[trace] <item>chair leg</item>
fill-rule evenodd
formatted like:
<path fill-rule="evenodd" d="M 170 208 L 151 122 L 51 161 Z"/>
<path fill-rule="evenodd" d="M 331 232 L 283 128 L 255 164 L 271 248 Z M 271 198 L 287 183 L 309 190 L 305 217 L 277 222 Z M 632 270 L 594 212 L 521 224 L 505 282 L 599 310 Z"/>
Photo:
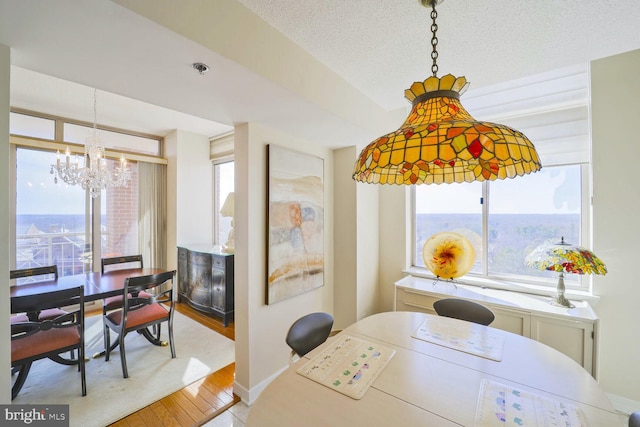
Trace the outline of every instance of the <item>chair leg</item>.
<path fill-rule="evenodd" d="M 32 362 L 28 362 L 20 367 L 18 367 L 19 373 L 13 386 L 12 387 L 12 401 L 18 395 L 23 386 L 25 382 L 31 367 Z"/>
<path fill-rule="evenodd" d="M 110 353 L 110 331 L 108 326 L 104 325 L 104 329 L 103 336 L 104 340 L 105 356 L 105 361 L 109 361 Z"/>
<path fill-rule="evenodd" d="M 81 380 L 82 396 L 86 396 L 87 395 L 86 376 L 85 364 L 84 357 L 79 366 L 80 370 Z"/>
<path fill-rule="evenodd" d="M 171 352 L 172 358 L 176 358 L 176 354 L 175 350 L 173 334 L 173 326 L 171 320 L 168 324 L 168 331 L 169 341 Z M 159 324 L 158 327 L 158 337 L 159 339 L 160 326 Z"/>
<path fill-rule="evenodd" d="M 122 365 L 123 376 L 124 378 L 128 378 L 129 377 L 128 372 L 126 358 L 124 337 L 125 339 L 125 333 L 123 332 L 118 338 L 119 340 L 121 365 Z"/>

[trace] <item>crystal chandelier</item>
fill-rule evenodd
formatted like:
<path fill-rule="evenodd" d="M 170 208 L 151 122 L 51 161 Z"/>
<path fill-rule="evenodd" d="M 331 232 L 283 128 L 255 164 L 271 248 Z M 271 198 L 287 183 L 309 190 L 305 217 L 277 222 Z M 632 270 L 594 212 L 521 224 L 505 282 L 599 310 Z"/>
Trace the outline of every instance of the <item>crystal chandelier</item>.
<path fill-rule="evenodd" d="M 104 189 L 111 188 L 126 187 L 131 179 L 131 172 L 127 167 L 126 160 L 122 154 L 119 166 L 114 169 L 113 173 L 108 169 L 104 146 L 99 137 L 97 127 L 97 90 L 94 88 L 94 124 L 90 136 L 85 139 L 84 165 L 80 166 L 77 154 L 72 161 L 69 147 L 66 147 L 65 160 L 61 161 L 60 154 L 58 150 L 56 164 L 51 165 L 50 173 L 54 175 L 54 183 L 58 184 L 58 178 L 70 185 L 80 185 L 83 190 L 89 190 L 92 198 L 98 197 Z"/>

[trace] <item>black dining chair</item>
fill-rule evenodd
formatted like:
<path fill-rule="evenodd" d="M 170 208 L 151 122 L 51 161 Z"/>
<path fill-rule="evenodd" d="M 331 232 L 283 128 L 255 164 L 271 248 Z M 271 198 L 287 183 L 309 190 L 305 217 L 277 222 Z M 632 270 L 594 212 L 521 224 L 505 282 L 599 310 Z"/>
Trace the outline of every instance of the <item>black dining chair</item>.
<path fill-rule="evenodd" d="M 491 324 L 495 318 L 494 313 L 488 308 L 478 303 L 469 300 L 453 298 L 444 298 L 434 302 L 433 307 L 437 314 L 441 316 L 459 319 L 487 326 Z"/>
<path fill-rule="evenodd" d="M 639 411 L 631 414 L 628 421 L 628 427 L 640 427 L 640 411 Z"/>
<path fill-rule="evenodd" d="M 105 354 L 105 361 L 109 360 L 110 354 L 117 345 L 119 347 L 123 376 L 128 379 L 128 373 L 125 344 L 125 338 L 129 332 L 138 331 L 154 345 L 165 346 L 166 342 L 160 340 L 160 324 L 164 322 L 168 323 L 168 335 L 172 358 L 176 357 L 173 335 L 173 318 L 175 305 L 173 291 L 176 270 L 151 275 L 126 278 L 122 293 L 123 303 L 121 308 L 110 311 L 103 315 Z M 112 348 L 110 334 L 111 329 L 118 335 Z M 156 337 L 149 331 L 150 326 L 158 328 Z M 143 290 L 151 292 L 143 294 Z M 125 299 L 124 295 L 131 295 Z"/>
<path fill-rule="evenodd" d="M 77 365 L 80 372 L 81 380 L 82 396 L 86 395 L 85 361 L 84 342 L 84 286 L 58 290 L 37 294 L 12 297 L 10 303 L 12 313 L 28 312 L 37 312 L 53 308 L 70 306 L 77 307 L 75 311 L 66 312 L 55 318 L 42 321 L 27 321 L 11 323 L 11 367 L 19 373 L 12 387 L 12 401 L 17 396 L 25 383 L 33 362 L 41 359 L 48 358 L 55 362 L 66 365 Z M 69 351 L 72 355 L 77 350 L 77 358 L 62 358 L 61 353 Z M 49 384 L 43 384 L 39 386 L 49 386 Z"/>
<path fill-rule="evenodd" d="M 10 280 L 25 278 L 33 278 L 34 281 L 45 280 L 49 278 L 58 279 L 58 272 L 57 265 L 52 265 L 48 266 L 45 266 L 21 269 L 10 270 Z M 52 308 L 43 310 L 37 313 L 37 319 L 30 319 L 33 320 L 40 320 L 53 319 L 67 312 L 59 308 Z M 19 313 L 11 317 L 11 323 L 18 322 L 22 322 L 28 320 L 29 318 L 27 313 Z"/>
<path fill-rule="evenodd" d="M 143 259 L 141 254 L 130 255 L 101 258 L 101 272 L 103 273 L 110 271 L 129 268 L 143 268 L 144 266 Z M 123 295 L 117 295 L 103 299 L 103 316 L 109 311 L 123 307 L 122 306 Z M 143 292 L 143 295 L 151 297 L 150 295 Z"/>
<path fill-rule="evenodd" d="M 285 340 L 287 344 L 291 349 L 289 360 L 290 364 L 294 362 L 295 356 L 301 357 L 325 342 L 331 334 L 334 321 L 333 315 L 323 312 L 316 312 L 305 315 L 294 322 L 289 329 Z"/>
<path fill-rule="evenodd" d="M 113 269 L 115 269 L 110 267 L 116 266 L 115 268 L 121 269 L 124 268 L 144 268 L 142 254 L 138 254 L 134 255 L 130 255 L 111 257 L 101 258 L 101 272 L 104 273 Z"/>

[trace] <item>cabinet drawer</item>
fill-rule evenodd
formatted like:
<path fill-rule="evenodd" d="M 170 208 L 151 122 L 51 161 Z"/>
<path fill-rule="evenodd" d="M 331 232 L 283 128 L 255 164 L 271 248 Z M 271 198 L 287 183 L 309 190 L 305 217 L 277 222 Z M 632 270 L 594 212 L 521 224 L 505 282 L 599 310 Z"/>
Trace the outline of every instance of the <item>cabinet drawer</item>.
<path fill-rule="evenodd" d="M 410 305 L 412 304 L 420 307 L 424 307 L 428 309 L 433 313 L 433 303 L 440 298 L 432 296 L 426 295 L 402 288 L 398 288 L 397 291 L 396 299 Z"/>
<path fill-rule="evenodd" d="M 405 302 L 398 299 L 396 302 L 396 311 L 405 311 L 420 312 L 430 314 L 436 314 L 432 307 L 428 307 L 423 305 L 409 302 Z"/>
<path fill-rule="evenodd" d="M 495 313 L 495 319 L 490 326 L 496 328 L 524 336 L 528 338 L 530 337 L 531 321 L 531 316 L 528 312 L 516 311 L 500 308 L 493 306 L 488 306 Z"/>

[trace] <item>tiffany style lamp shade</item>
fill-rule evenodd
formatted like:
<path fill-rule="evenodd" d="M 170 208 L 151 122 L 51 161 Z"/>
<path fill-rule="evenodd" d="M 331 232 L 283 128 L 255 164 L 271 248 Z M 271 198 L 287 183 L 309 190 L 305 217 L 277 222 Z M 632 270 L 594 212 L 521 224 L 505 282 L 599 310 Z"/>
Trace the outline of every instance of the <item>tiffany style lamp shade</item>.
<path fill-rule="evenodd" d="M 405 98 L 412 103 L 412 111 L 399 129 L 376 139 L 363 149 L 355 163 L 352 178 L 357 181 L 378 184 L 428 184 L 455 183 L 511 178 L 538 171 L 542 167 L 538 155 L 531 141 L 522 133 L 504 125 L 475 120 L 461 105 L 460 96 L 469 85 L 464 77 L 456 77 L 450 74 L 437 78 L 438 65 L 436 7 L 442 0 L 421 0 L 422 6 L 431 7 L 432 54 L 432 76 L 423 81 L 415 82 L 405 92 Z"/>
<path fill-rule="evenodd" d="M 557 289 L 558 295 L 552 300 L 552 304 L 572 308 L 575 306 L 565 297 L 564 273 L 581 274 L 596 274 L 603 275 L 607 273 L 606 265 L 591 251 L 582 247 L 573 245 L 566 243 L 562 237 L 560 242 L 552 243 L 545 243 L 539 246 L 525 258 L 525 263 L 527 266 L 541 270 L 555 271 L 559 273 Z"/>

